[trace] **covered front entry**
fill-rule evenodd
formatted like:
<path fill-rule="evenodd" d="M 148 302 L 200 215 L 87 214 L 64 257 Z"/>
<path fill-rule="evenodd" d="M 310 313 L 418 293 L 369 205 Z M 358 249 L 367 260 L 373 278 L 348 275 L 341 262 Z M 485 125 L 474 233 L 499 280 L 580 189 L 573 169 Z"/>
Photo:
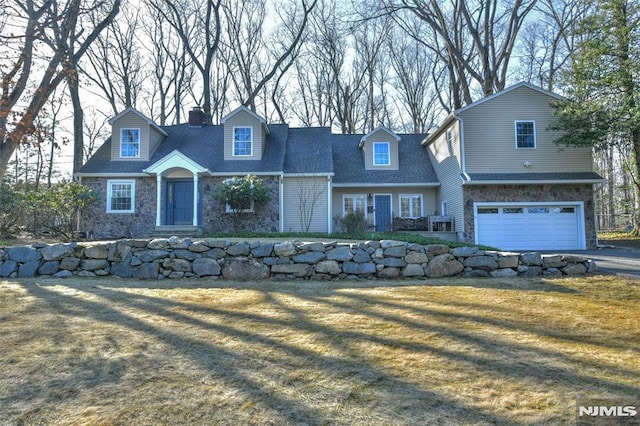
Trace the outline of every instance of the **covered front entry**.
<path fill-rule="evenodd" d="M 566 250 L 585 249 L 585 240 L 583 212 L 583 204 L 569 203 L 519 203 L 513 204 L 479 203 L 475 206 L 476 230 L 476 242 L 503 250 Z"/>
<path fill-rule="evenodd" d="M 178 151 L 174 151 L 144 170 L 144 172 L 156 175 L 157 193 L 156 218 L 156 228 L 163 226 L 184 226 L 199 227 L 201 218 L 200 205 L 201 184 L 199 178 L 199 174 L 211 174 L 208 170 Z"/>
<path fill-rule="evenodd" d="M 194 216 L 194 184 L 193 180 L 166 180 L 165 197 L 166 202 L 165 207 L 165 225 L 192 225 Z"/>

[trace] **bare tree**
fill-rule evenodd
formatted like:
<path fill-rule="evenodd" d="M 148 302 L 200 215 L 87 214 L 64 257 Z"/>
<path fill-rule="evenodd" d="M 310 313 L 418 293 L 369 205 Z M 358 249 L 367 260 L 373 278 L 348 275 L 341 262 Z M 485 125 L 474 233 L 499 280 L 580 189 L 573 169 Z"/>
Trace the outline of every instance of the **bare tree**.
<path fill-rule="evenodd" d="M 87 143 L 83 145 L 83 156 L 85 161 L 89 159 L 99 147 L 107 138 L 109 135 L 110 129 L 108 126 L 108 118 L 96 111 L 94 107 L 87 116 L 87 118 L 83 123 L 85 139 Z"/>
<path fill-rule="evenodd" d="M 245 105 L 255 105 L 255 100 L 269 82 L 285 73 L 292 65 L 299 52 L 300 44 L 304 41 L 304 37 L 312 14 L 319 0 L 300 0 L 300 7 L 294 6 L 287 19 L 283 22 L 290 30 L 290 38 L 286 38 L 279 44 L 273 44 L 275 48 L 272 53 L 275 59 L 270 67 L 255 84 L 252 91 L 244 102 Z"/>
<path fill-rule="evenodd" d="M 441 110 L 438 106 L 438 96 L 434 83 L 433 74 L 439 67 L 437 57 L 432 50 L 425 49 L 423 45 L 412 38 L 407 37 L 397 30 L 387 42 L 387 47 L 391 57 L 391 65 L 395 73 L 395 87 L 400 99 L 401 110 L 406 112 L 401 116 L 408 116 L 411 121 L 409 130 L 418 133 L 425 133 L 435 125 Z"/>
<path fill-rule="evenodd" d="M 516 49 L 519 60 L 519 66 L 515 73 L 518 79 L 533 83 L 550 90 L 558 90 L 561 83 L 558 78 L 559 73 L 570 65 L 570 59 L 577 46 L 577 27 L 581 21 L 589 12 L 591 8 L 591 3 L 584 0 L 540 0 L 535 8 L 537 19 L 528 23 L 524 26 L 520 35 L 520 42 Z"/>
<path fill-rule="evenodd" d="M 152 18 L 143 22 L 143 31 L 149 42 L 144 44 L 149 58 L 147 62 L 148 72 L 153 78 L 152 88 L 145 101 L 151 118 L 155 120 L 161 125 L 165 125 L 172 121 L 177 124 L 181 122 L 184 98 L 187 91 L 186 82 L 191 80 L 193 76 L 193 70 L 192 63 L 182 42 L 175 35 L 175 30 L 172 26 L 156 25 L 163 20 L 158 10 L 152 7 L 148 7 L 147 12 Z"/>
<path fill-rule="evenodd" d="M 141 47 L 137 35 L 141 29 L 141 19 L 138 11 L 134 12 L 127 10 L 122 16 L 121 20 L 107 28 L 98 38 L 89 50 L 87 56 L 87 65 L 82 67 L 85 76 L 100 89 L 100 95 L 109 102 L 114 114 L 118 113 L 124 108 L 136 106 L 138 95 L 142 89 L 145 78 L 144 63 L 141 53 Z"/>
<path fill-rule="evenodd" d="M 10 158 L 23 137 L 31 132 L 34 121 L 55 88 L 68 77 L 72 66 L 77 63 L 98 36 L 113 20 L 120 8 L 120 0 L 91 1 L 71 0 L 65 2 L 49 0 L 39 4 L 33 0 L 5 1 L 4 15 L 5 25 L 11 24 L 11 32 L 0 35 L 0 47 L 3 51 L 2 79 L 0 83 L 0 181 L 3 176 Z M 37 72 L 33 65 L 43 63 L 42 72 Z M 70 49 L 71 40 L 75 40 L 75 49 Z M 95 15 L 93 20 L 84 19 L 91 14 Z M 46 46 L 55 46 L 48 50 Z"/>
<path fill-rule="evenodd" d="M 439 0 L 384 0 L 384 7 L 411 36 L 421 39 L 413 30 L 412 22 L 407 13 L 417 16 L 431 28 L 441 56 L 445 59 L 449 73 L 449 83 L 452 94 L 452 103 L 451 108 L 456 109 L 473 101 L 474 84 L 478 85 L 483 97 L 503 89 L 506 85 L 510 60 L 518 34 L 526 17 L 533 9 L 537 0 L 515 0 L 507 4 L 499 0 L 467 1 L 451 0 L 447 2 Z"/>
<path fill-rule="evenodd" d="M 148 0 L 150 5 L 156 10 L 166 23 L 174 29 L 177 36 L 181 40 L 183 47 L 191 61 L 200 74 L 200 83 L 202 88 L 200 95 L 196 95 L 196 102 L 201 103 L 204 112 L 210 122 L 212 115 L 212 92 L 211 88 L 214 62 L 219 52 L 221 36 L 221 0 L 207 0 L 203 2 L 194 0 Z M 196 90 L 192 83 L 191 90 Z"/>

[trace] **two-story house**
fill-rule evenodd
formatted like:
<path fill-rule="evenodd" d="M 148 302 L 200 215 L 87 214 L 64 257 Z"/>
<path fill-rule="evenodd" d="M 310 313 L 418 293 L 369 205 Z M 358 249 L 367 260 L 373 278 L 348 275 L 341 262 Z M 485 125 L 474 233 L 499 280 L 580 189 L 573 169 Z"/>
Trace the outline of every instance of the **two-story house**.
<path fill-rule="evenodd" d="M 375 230 L 392 230 L 393 218 L 450 217 L 459 239 L 509 249 L 577 249 L 595 246 L 596 237 L 592 185 L 602 180 L 592 170 L 590 149 L 556 147 L 553 132 L 546 131 L 552 117 L 550 103 L 556 95 L 523 83 L 463 108 L 450 115 L 431 135 L 396 134 L 383 126 L 365 135 L 333 135 L 329 128 L 292 128 L 285 124 L 271 124 L 244 106 L 233 111 L 217 125 L 205 124 L 201 110 L 191 110 L 188 124 L 160 126 L 131 107 L 111 119 L 112 135 L 76 175 L 82 182 L 98 191 L 102 203 L 83 220 L 83 229 L 98 237 L 149 236 L 159 231 L 186 230 L 204 233 L 232 230 L 228 210 L 210 197 L 219 183 L 234 176 L 258 175 L 269 188 L 271 201 L 264 210 L 251 215 L 244 225 L 246 230 L 334 232 L 336 219 L 351 211 L 361 211 Z"/>
<path fill-rule="evenodd" d="M 559 134 L 548 129 L 553 120 L 552 103 L 562 97 L 526 83 L 520 83 L 455 111 L 433 132 L 423 142 L 433 156 L 433 163 L 441 185 L 438 189 L 438 202 L 442 211 L 455 217 L 456 229 L 465 240 L 505 249 L 582 249 L 595 247 L 597 241 L 593 185 L 602 181 L 601 177 L 593 171 L 591 148 L 560 146 L 554 143 Z"/>

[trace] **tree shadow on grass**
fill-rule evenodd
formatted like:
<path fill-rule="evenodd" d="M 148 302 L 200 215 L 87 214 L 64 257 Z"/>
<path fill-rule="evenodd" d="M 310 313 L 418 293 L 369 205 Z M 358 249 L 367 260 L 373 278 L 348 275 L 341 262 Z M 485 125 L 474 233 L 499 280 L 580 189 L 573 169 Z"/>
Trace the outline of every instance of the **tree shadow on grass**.
<path fill-rule="evenodd" d="M 298 309 L 277 305 L 267 290 L 262 300 L 270 307 L 289 310 L 290 318 L 285 320 L 252 313 L 232 311 L 139 294 L 122 294 L 122 289 L 93 286 L 72 287 L 77 291 L 85 293 L 91 298 L 76 297 L 72 291 L 66 294 L 56 288 L 25 281 L 22 287 L 60 315 L 111 324 L 161 342 L 202 371 L 209 372 L 217 385 L 238 392 L 270 414 L 272 421 L 284 424 L 322 424 L 336 420 L 335 416 L 343 415 L 334 405 L 366 408 L 361 419 L 354 419 L 354 423 L 382 423 L 395 424 L 446 421 L 457 423 L 496 424 L 510 422 L 503 417 L 461 402 L 440 392 L 421 387 L 404 377 L 397 377 L 366 359 L 352 342 L 371 342 L 391 347 L 401 345 L 420 354 L 435 351 L 425 343 L 408 344 L 399 338 L 375 338 L 365 333 L 340 330 L 319 323 Z M 84 380 L 81 373 L 65 384 L 54 378 L 47 384 L 58 388 L 81 389 L 87 392 L 102 382 L 119 383 L 123 375 L 97 375 L 91 380 Z M 274 334 L 284 329 L 320 335 L 328 349 L 326 353 L 320 353 Z M 285 377 L 301 367 L 304 372 L 311 372 L 338 382 L 338 389 L 332 389 L 330 380 L 326 388 L 318 387 L 308 380 L 295 380 Z M 46 396 L 46 403 L 71 402 L 77 398 L 76 391 Z M 227 422 L 246 420 L 236 407 L 226 411 Z M 216 343 L 216 336 L 225 336 L 240 345 L 237 350 L 234 345 Z M 6 397 L 6 401 L 24 396 L 17 392 Z M 284 389 L 274 390 L 273 383 L 279 383 Z M 91 371 L 79 364 L 79 372 Z M 345 309 L 335 303 L 332 309 Z M 163 326 L 161 320 L 171 324 Z M 182 332 L 185 326 L 190 332 Z M 145 315 L 154 320 L 144 319 Z"/>
<path fill-rule="evenodd" d="M 286 291 L 290 289 L 294 291 L 324 289 L 330 290 L 345 289 L 352 289 L 425 286 L 430 287 L 463 287 L 497 289 L 524 291 L 570 293 L 578 293 L 576 289 L 552 282 L 542 277 L 528 278 L 477 278 L 459 277 L 430 279 L 426 278 L 420 279 L 401 278 L 397 279 L 368 279 L 319 281 L 298 279 L 273 279 L 254 281 L 235 281 L 217 278 L 170 279 L 158 280 L 144 280 L 128 279 L 110 276 L 105 278 L 94 277 L 90 278 L 67 278 L 63 279 L 47 278 L 25 280 L 22 282 L 36 282 L 42 286 L 62 285 L 74 288 L 82 288 L 99 286 L 113 288 L 161 290 L 188 289 L 261 289 L 277 291 Z"/>

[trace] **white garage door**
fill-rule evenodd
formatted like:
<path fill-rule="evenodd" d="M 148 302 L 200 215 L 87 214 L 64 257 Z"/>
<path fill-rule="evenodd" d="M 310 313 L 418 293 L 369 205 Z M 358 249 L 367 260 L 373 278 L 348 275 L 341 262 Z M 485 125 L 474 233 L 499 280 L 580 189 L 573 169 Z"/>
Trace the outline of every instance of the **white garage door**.
<path fill-rule="evenodd" d="M 581 205 L 564 204 L 560 205 L 538 204 L 516 205 L 489 205 L 477 204 L 476 209 L 476 240 L 479 244 L 483 244 L 505 250 L 563 250 L 584 249 L 584 234 L 581 227 L 582 210 Z"/>

